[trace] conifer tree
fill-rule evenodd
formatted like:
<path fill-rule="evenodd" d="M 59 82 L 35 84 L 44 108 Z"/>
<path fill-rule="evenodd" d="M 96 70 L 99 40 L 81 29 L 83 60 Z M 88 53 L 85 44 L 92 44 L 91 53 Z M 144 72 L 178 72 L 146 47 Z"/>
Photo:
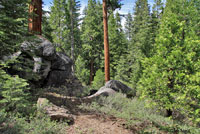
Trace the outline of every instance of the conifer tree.
<path fill-rule="evenodd" d="M 180 112 L 184 114 L 189 114 L 193 121 L 198 122 L 200 121 L 199 110 L 200 112 L 199 105 L 200 99 L 199 95 L 200 93 L 199 78 L 200 70 L 199 61 L 200 57 L 199 53 L 200 49 L 200 41 L 199 30 L 197 30 L 199 27 L 199 14 L 196 1 L 180 0 L 167 0 L 166 7 L 161 21 L 161 25 L 159 30 L 159 34 L 156 39 L 156 51 L 153 57 L 147 58 L 144 62 L 143 67 L 145 68 L 142 79 L 140 81 L 140 88 L 143 93 L 143 96 L 147 96 L 154 100 L 160 107 L 171 110 L 182 109 Z"/>
<path fill-rule="evenodd" d="M 71 47 L 67 44 L 69 44 L 69 39 L 67 38 L 69 34 L 69 29 L 66 21 L 68 16 L 65 14 L 69 14 L 69 13 L 65 12 L 69 10 L 66 10 L 66 6 L 66 1 L 64 0 L 54 0 L 53 3 L 52 7 L 51 5 L 50 21 L 50 25 L 53 30 L 52 34 L 53 40 L 53 41 L 56 46 L 57 51 L 62 51 L 68 54 L 69 54 L 69 51 L 66 51 Z"/>
<path fill-rule="evenodd" d="M 28 29 L 27 31 L 28 25 L 28 1 L 26 0 L 1 0 L 0 3 L 0 44 L 1 42 L 0 49 L 0 57 L 2 57 L 4 55 L 10 54 L 17 50 L 18 49 L 20 44 L 25 38 L 28 33 Z"/>
<path fill-rule="evenodd" d="M 132 35 L 133 22 L 133 18 L 130 12 L 129 12 L 126 17 L 125 29 L 126 45 L 125 47 L 124 45 L 124 51 L 120 56 L 119 60 L 118 61 L 118 65 L 116 67 L 116 74 L 115 79 L 122 81 L 128 84 L 132 83 L 129 81 L 131 81 L 131 77 L 130 72 L 131 74 L 132 58 L 130 56 L 129 48 L 130 48 L 132 37 L 133 33 Z"/>
<path fill-rule="evenodd" d="M 162 0 L 154 0 L 154 4 L 152 8 L 151 21 L 151 35 L 150 33 L 151 39 L 151 44 L 154 44 L 155 42 L 155 38 L 158 33 L 159 28 L 161 19 L 163 12 L 164 8 L 163 5 L 164 7 Z"/>
<path fill-rule="evenodd" d="M 135 89 L 137 84 L 142 73 L 141 63 L 142 59 L 149 56 L 150 50 L 151 49 L 150 38 L 149 33 L 150 35 L 150 13 L 148 4 L 147 0 L 137 0 L 136 3 L 134 10 L 134 18 L 132 32 L 132 38 L 131 43 L 129 46 L 130 53 L 129 56 L 129 63 L 133 66 L 130 66 L 131 74 L 131 80 L 134 87 Z"/>
<path fill-rule="evenodd" d="M 116 71 L 119 60 L 121 55 L 123 55 L 126 50 L 127 52 L 127 44 L 123 30 L 122 31 L 121 19 L 119 15 L 119 13 L 116 13 L 115 17 L 113 12 L 109 17 L 108 25 L 109 29 L 108 31 L 109 35 L 110 52 L 110 74 L 111 78 L 114 78 L 116 75 Z"/>
<path fill-rule="evenodd" d="M 71 58 L 74 63 L 76 58 L 75 53 L 78 53 L 78 49 L 80 44 L 80 33 L 79 26 L 80 18 L 79 20 L 80 12 L 79 14 L 80 8 L 80 1 L 74 0 L 68 0 L 68 4 L 67 2 L 68 8 L 65 10 L 67 10 L 66 13 L 70 13 L 67 15 L 69 15 L 68 19 L 65 21 L 67 21 L 70 32 L 69 33 L 69 37 L 70 41 L 69 41 L 71 45 Z M 73 72 L 75 71 L 75 67 L 74 64 L 72 68 Z"/>
<path fill-rule="evenodd" d="M 25 0 L 1 0 L 0 3 L 0 111 L 4 110 L 8 112 L 14 111 L 14 113 L 20 112 L 24 112 L 26 107 L 28 106 L 28 84 L 25 80 L 20 78 L 17 76 L 12 76 L 10 75 L 5 71 L 8 66 L 8 65 L 2 62 L 2 57 L 6 55 L 10 55 L 19 50 L 20 48 L 21 43 L 26 39 L 27 40 L 29 36 L 28 31 L 28 7 L 29 1 Z"/>
<path fill-rule="evenodd" d="M 53 30 L 50 25 L 50 21 L 49 18 L 50 20 L 49 16 L 49 12 L 47 11 L 43 11 L 42 20 L 42 36 L 43 36 L 49 40 L 49 41 L 53 42 L 53 39 L 51 34 L 53 31 Z"/>
<path fill-rule="evenodd" d="M 106 82 L 110 80 L 110 60 L 109 47 L 109 43 L 108 28 L 108 16 L 107 14 L 109 6 L 111 8 L 111 12 L 114 12 L 114 10 L 121 7 L 121 5 L 120 0 L 103 0 L 103 15 L 104 31 L 104 54 L 105 64 L 104 68 L 105 72 L 105 80 Z"/>
<path fill-rule="evenodd" d="M 125 30 L 126 36 L 129 41 L 132 39 L 132 33 L 131 35 L 132 29 L 133 25 L 132 27 L 133 19 L 131 13 L 129 12 L 126 17 Z"/>
<path fill-rule="evenodd" d="M 102 19 L 103 21 L 102 10 L 102 3 L 101 5 L 99 1 L 98 3 L 94 0 L 89 0 L 88 3 L 87 10 L 86 8 L 85 14 L 86 14 L 83 20 L 83 22 L 81 28 L 82 35 L 81 36 L 83 45 L 82 46 L 82 57 L 84 57 L 84 61 L 88 63 L 86 65 L 90 72 L 90 83 L 92 82 L 95 72 L 95 70 L 98 70 L 100 66 L 103 52 L 102 53 L 103 47 L 103 26 Z"/>

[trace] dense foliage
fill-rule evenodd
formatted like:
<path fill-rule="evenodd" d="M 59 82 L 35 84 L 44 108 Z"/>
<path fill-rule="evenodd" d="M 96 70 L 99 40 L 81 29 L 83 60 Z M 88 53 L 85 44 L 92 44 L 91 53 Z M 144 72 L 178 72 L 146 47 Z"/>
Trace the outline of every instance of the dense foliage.
<path fill-rule="evenodd" d="M 1 0 L 0 3 L 0 57 L 1 57 L 10 53 L 10 54 L 14 52 L 18 49 L 20 44 L 23 40 L 28 32 L 27 30 L 28 22 L 28 0 Z"/>
<path fill-rule="evenodd" d="M 155 46 L 155 54 L 151 57 L 144 60 L 143 64 L 144 70 L 142 79 L 140 80 L 142 93 L 148 96 L 154 100 L 159 106 L 164 108 L 173 110 L 178 109 L 185 114 L 189 114 L 189 117 L 198 122 L 200 121 L 199 112 L 200 111 L 199 107 L 200 97 L 199 99 L 200 89 L 199 83 L 200 65 L 200 57 L 199 53 L 200 49 L 200 37 L 198 36 L 199 20 L 199 13 L 196 7 L 196 3 L 194 1 L 180 0 L 168 0 L 165 9 L 161 23 L 158 36 L 157 35 Z"/>
<path fill-rule="evenodd" d="M 7 56 L 10 55 L 19 50 L 19 46 L 25 38 L 28 39 L 27 37 L 28 33 L 27 29 L 28 23 L 28 0 L 3 0 L 1 1 L 0 2 L 0 109 L 8 112 L 23 113 L 25 112 L 27 106 L 29 105 L 28 100 L 28 84 L 26 80 L 22 79 L 17 76 L 12 76 L 8 74 L 7 73 L 5 68 L 9 68 L 8 64 L 1 61 L 3 58 L 3 56 Z"/>
<path fill-rule="evenodd" d="M 80 9 L 80 5 L 79 1 L 75 0 L 53 0 L 53 4 L 51 7 L 50 15 L 49 20 L 50 26 L 52 30 L 48 32 L 50 32 L 54 43 L 57 48 L 57 51 L 61 51 L 71 56 L 72 59 L 75 63 L 75 59 L 77 58 L 79 50 L 80 50 L 80 29 L 78 28 L 80 24 L 79 25 L 80 21 L 79 17 L 80 15 L 79 11 Z M 45 32 L 46 34 L 46 29 Z"/>
<path fill-rule="evenodd" d="M 103 56 L 103 18 L 102 5 L 94 0 L 89 0 L 88 3 L 88 5 L 84 12 L 85 12 L 85 16 L 83 19 L 83 21 L 81 27 L 81 33 L 82 47 L 80 55 L 83 59 L 83 62 L 85 62 L 85 68 L 90 71 L 86 71 L 90 73 L 89 75 L 90 77 L 89 78 L 90 84 L 92 83 L 94 75 L 96 71 L 95 70 L 99 69 L 101 65 L 101 63 Z M 76 72 L 79 73 L 81 72 Z"/>
<path fill-rule="evenodd" d="M 0 83 L 0 95 L 1 99 L 0 102 L 0 106 L 1 110 L 4 110 L 8 112 L 12 111 L 19 112 L 26 112 L 24 111 L 29 104 L 28 101 L 28 84 L 25 80 L 20 78 L 17 76 L 11 76 L 7 74 L 6 73 L 1 67 L 0 69 Z"/>

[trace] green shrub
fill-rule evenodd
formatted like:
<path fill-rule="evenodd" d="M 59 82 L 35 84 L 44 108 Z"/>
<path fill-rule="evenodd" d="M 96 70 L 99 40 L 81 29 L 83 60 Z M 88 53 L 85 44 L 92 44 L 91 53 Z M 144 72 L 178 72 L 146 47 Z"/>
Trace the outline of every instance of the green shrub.
<path fill-rule="evenodd" d="M 62 134 L 64 133 L 67 126 L 67 123 L 51 121 L 49 117 L 44 116 L 42 117 L 36 117 L 28 119 L 28 122 L 26 118 L 9 117 L 11 118 L 7 121 L 5 126 L 0 131 L 1 133 L 6 134 Z"/>
<path fill-rule="evenodd" d="M 28 88 L 28 84 L 25 80 L 20 78 L 17 76 L 11 76 L 7 74 L 4 70 L 0 68 L 0 95 L 2 98 L 0 101 L 0 105 L 1 109 L 3 109 L 7 111 L 14 111 L 16 112 L 23 111 L 23 109 L 27 107 L 29 103 L 28 104 L 27 98 L 28 100 L 28 94 L 27 92 Z"/>
<path fill-rule="evenodd" d="M 6 115 L 7 115 L 4 111 L 0 111 L 0 127 L 2 123 L 6 121 Z"/>
<path fill-rule="evenodd" d="M 159 34 L 156 39 L 154 56 L 145 59 L 142 65 L 144 69 L 142 78 L 140 80 L 139 84 L 139 88 L 142 92 L 144 98 L 148 97 L 154 100 L 158 106 L 173 111 L 180 109 L 184 109 L 180 111 L 180 112 L 193 120 L 195 124 L 200 123 L 200 109 L 199 105 L 200 99 L 200 59 L 200 36 L 198 36 L 198 32 L 196 30 L 199 26 L 199 10 L 197 9 L 198 5 L 197 6 L 198 2 L 183 0 L 167 0 L 166 6 L 161 23 Z"/>
<path fill-rule="evenodd" d="M 80 56 L 79 55 L 75 63 L 76 67 L 76 75 L 80 81 L 86 85 L 90 83 L 89 82 L 90 73 L 86 66 L 86 63 L 85 63 L 83 58 Z"/>
<path fill-rule="evenodd" d="M 99 71 L 98 69 L 94 78 L 94 81 L 92 83 L 92 88 L 97 89 L 102 88 L 100 87 L 104 86 L 105 83 L 104 72 L 103 73 L 101 69 L 99 69 Z"/>

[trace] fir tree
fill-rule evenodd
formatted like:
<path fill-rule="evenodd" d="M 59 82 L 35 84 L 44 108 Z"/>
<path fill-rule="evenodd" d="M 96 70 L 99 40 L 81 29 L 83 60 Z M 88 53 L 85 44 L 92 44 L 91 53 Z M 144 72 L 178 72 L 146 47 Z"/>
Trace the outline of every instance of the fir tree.
<path fill-rule="evenodd" d="M 1 41 L 0 50 L 0 57 L 2 57 L 4 55 L 10 54 L 19 49 L 19 46 L 21 42 L 25 39 L 28 32 L 27 27 L 28 29 L 28 5 L 27 7 L 28 1 L 26 0 L 1 0 L 0 3 L 0 43 Z"/>
<path fill-rule="evenodd" d="M 53 38 L 52 38 L 51 34 L 53 31 L 53 30 L 50 25 L 49 14 L 49 12 L 47 11 L 43 11 L 42 20 L 42 35 L 50 41 L 53 42 Z"/>
<path fill-rule="evenodd" d="M 154 44 L 155 42 L 155 38 L 158 33 L 159 28 L 161 19 L 163 12 L 164 8 L 163 5 L 162 0 L 154 0 L 155 3 L 154 4 L 152 9 L 151 20 L 151 35 L 150 33 L 151 37 L 151 44 Z"/>
<path fill-rule="evenodd" d="M 68 16 L 65 14 L 70 14 L 66 12 L 66 1 L 64 0 L 54 0 L 53 3 L 52 7 L 51 5 L 50 21 L 50 25 L 53 30 L 52 34 L 53 40 L 54 44 L 55 43 L 57 51 L 62 51 L 68 54 L 69 54 L 69 51 L 66 51 L 71 47 L 67 44 L 69 44 L 69 39 L 67 38 L 69 34 L 69 29 L 66 21 Z"/>
<path fill-rule="evenodd" d="M 142 73 L 141 63 L 142 59 L 149 56 L 150 50 L 151 49 L 150 38 L 149 33 L 150 35 L 150 13 L 148 4 L 147 0 L 137 0 L 136 3 L 134 10 L 134 19 L 133 23 L 131 44 L 129 46 L 130 53 L 128 56 L 128 61 L 132 66 L 129 67 L 131 71 L 131 80 L 134 87 L 135 89 L 137 84 Z"/>
<path fill-rule="evenodd" d="M 88 2 L 88 6 L 85 12 L 86 16 L 85 14 L 81 28 L 82 35 L 81 36 L 83 45 L 82 46 L 82 54 L 81 54 L 84 58 L 85 62 L 87 62 L 87 69 L 91 70 L 90 71 L 90 83 L 92 82 L 95 72 L 100 66 L 102 57 L 103 43 L 103 26 L 102 19 L 103 21 L 102 12 L 102 6 L 99 1 L 97 4 L 95 0 L 89 0 Z"/>
<path fill-rule="evenodd" d="M 121 55 L 123 55 L 126 50 L 127 52 L 127 45 L 124 33 L 122 29 L 121 20 L 119 13 L 116 13 L 115 17 L 113 13 L 109 16 L 108 27 L 109 25 L 109 32 L 108 30 L 109 36 L 110 52 L 110 74 L 111 78 L 114 78 L 116 76 L 116 72 L 118 63 L 119 60 Z"/>
<path fill-rule="evenodd" d="M 65 12 L 68 13 L 69 11 L 69 15 L 68 20 L 66 20 L 68 24 L 68 26 L 70 30 L 69 36 L 71 47 L 71 58 L 74 63 L 76 58 L 75 53 L 79 54 L 78 53 L 80 46 L 79 47 L 80 43 L 80 33 L 79 26 L 80 18 L 79 20 L 80 12 L 79 14 L 80 8 L 80 1 L 72 0 L 68 0 L 68 8 L 65 10 L 69 10 Z M 75 66 L 72 67 L 73 73 L 75 70 Z"/>
<path fill-rule="evenodd" d="M 182 109 L 180 112 L 184 114 L 190 114 L 190 116 L 194 121 L 198 122 L 200 121 L 199 110 L 200 110 L 198 106 L 200 101 L 200 97 L 199 96 L 200 92 L 199 79 L 200 70 L 199 61 L 200 57 L 199 53 L 200 49 L 200 36 L 198 36 L 199 18 L 199 14 L 196 1 L 180 0 L 168 0 L 166 6 L 161 22 L 161 25 L 159 30 L 159 34 L 156 39 L 156 51 L 153 57 L 147 58 L 144 62 L 143 67 L 145 68 L 142 79 L 140 81 L 140 88 L 144 96 L 148 96 L 154 100 L 160 107 L 171 110 Z"/>
<path fill-rule="evenodd" d="M 133 19 L 131 13 L 129 12 L 126 17 L 125 30 L 126 36 L 129 41 L 132 39 L 132 32 L 131 34 L 132 30 L 133 25 L 132 27 Z"/>

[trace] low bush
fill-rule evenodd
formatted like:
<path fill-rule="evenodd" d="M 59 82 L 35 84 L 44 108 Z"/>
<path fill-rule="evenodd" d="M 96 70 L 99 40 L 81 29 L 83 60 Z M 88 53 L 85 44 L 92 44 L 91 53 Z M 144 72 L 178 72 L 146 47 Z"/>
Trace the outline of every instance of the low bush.
<path fill-rule="evenodd" d="M 45 117 L 36 117 L 28 119 L 23 118 L 11 117 L 5 122 L 3 127 L 0 129 L 0 133 L 7 134 L 61 134 L 65 133 L 65 130 L 67 126 L 67 123 L 51 121 L 49 117 L 43 116 Z"/>

